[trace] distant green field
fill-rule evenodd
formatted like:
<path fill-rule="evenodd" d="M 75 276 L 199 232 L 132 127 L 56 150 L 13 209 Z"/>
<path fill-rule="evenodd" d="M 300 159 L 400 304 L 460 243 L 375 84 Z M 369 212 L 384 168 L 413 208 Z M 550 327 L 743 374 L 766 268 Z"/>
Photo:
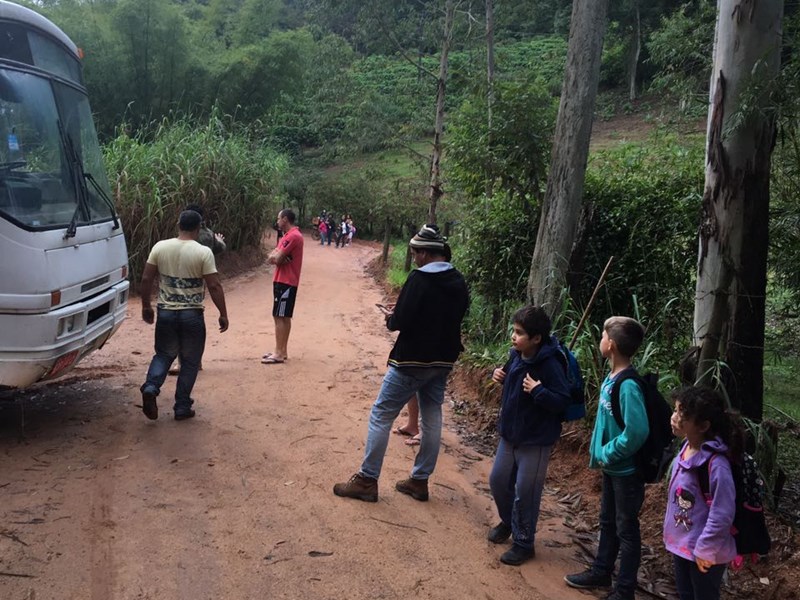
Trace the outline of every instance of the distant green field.
<path fill-rule="evenodd" d="M 399 179 L 406 179 L 417 178 L 421 176 L 420 164 L 431 152 L 430 142 L 421 140 L 413 143 L 405 148 L 398 148 L 387 150 L 340 159 L 334 165 L 319 169 L 321 174 L 325 178 L 336 178 L 359 171 L 374 170 L 380 171 L 386 178 Z"/>

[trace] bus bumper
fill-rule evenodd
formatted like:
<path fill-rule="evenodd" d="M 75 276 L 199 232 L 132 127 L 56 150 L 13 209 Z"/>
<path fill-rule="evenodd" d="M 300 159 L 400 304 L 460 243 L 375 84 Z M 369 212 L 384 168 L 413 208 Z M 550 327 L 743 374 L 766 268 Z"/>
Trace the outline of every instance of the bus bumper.
<path fill-rule="evenodd" d="M 100 348 L 119 328 L 126 316 L 129 285 L 129 281 L 121 281 L 112 287 L 89 299 L 47 313 L 37 314 L 0 314 L 0 329 L 2 336 L 0 343 L 0 389 L 22 388 L 38 381 L 52 379 L 68 373 L 77 363 L 94 350 Z"/>

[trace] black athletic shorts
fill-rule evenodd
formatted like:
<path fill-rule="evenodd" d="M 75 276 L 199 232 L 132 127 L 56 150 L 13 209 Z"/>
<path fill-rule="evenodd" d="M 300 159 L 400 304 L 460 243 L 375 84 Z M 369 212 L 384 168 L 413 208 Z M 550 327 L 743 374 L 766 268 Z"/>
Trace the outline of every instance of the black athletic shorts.
<path fill-rule="evenodd" d="M 297 287 L 288 285 L 284 283 L 274 282 L 273 286 L 274 302 L 272 314 L 275 317 L 292 318 L 297 292 Z"/>

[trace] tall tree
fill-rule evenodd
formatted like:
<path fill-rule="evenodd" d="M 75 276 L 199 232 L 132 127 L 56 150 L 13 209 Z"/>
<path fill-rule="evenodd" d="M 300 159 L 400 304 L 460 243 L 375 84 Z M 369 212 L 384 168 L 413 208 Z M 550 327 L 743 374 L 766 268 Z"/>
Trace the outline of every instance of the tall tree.
<path fill-rule="evenodd" d="M 486 10 L 486 35 L 487 57 L 487 142 L 489 153 L 491 153 L 492 143 L 492 113 L 494 101 L 495 64 L 494 51 L 494 15 L 493 0 L 486 0 L 485 4 Z M 488 179 L 486 187 L 486 194 L 487 198 L 491 198 L 493 193 L 492 179 Z"/>
<path fill-rule="evenodd" d="M 574 0 L 572 14 L 566 67 L 555 132 L 550 171 L 527 286 L 528 299 L 536 305 L 545 305 L 552 313 L 564 286 L 579 217 L 592 123 L 600 71 L 602 45 L 605 31 L 608 0 Z"/>
<path fill-rule="evenodd" d="M 637 78 L 638 66 L 640 58 L 642 45 L 642 34 L 640 9 L 638 0 L 633 0 L 633 4 L 632 8 L 634 23 L 632 28 L 630 58 L 628 68 L 629 99 L 632 101 L 636 99 L 637 95 L 637 90 L 636 86 Z"/>
<path fill-rule="evenodd" d="M 783 0 L 719 0 L 708 118 L 706 158 L 706 179 L 702 204 L 694 322 L 694 341 L 700 348 L 698 377 L 701 382 L 709 382 L 715 372 L 716 359 L 721 358 L 727 368 L 723 370 L 723 383 L 734 405 L 740 407 L 744 415 L 760 421 L 763 410 L 763 354 L 767 266 L 771 155 L 775 142 L 776 130 L 773 116 L 761 108 L 767 105 L 766 90 L 779 73 L 783 9 Z"/>
<path fill-rule="evenodd" d="M 437 81 L 436 110 L 433 146 L 431 161 L 428 223 L 436 223 L 436 213 L 439 200 L 443 195 L 440 166 L 442 151 L 442 138 L 444 126 L 445 106 L 445 95 L 447 79 L 449 52 L 452 38 L 455 10 L 455 0 L 445 0 L 445 15 L 440 65 Z"/>

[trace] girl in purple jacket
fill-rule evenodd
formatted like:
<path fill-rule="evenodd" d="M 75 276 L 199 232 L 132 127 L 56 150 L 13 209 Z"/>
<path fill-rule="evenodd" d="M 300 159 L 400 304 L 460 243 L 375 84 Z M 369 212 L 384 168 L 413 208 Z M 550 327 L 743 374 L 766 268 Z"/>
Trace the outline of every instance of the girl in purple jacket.
<path fill-rule="evenodd" d="M 675 394 L 675 407 L 671 420 L 673 434 L 687 438 L 672 465 L 663 538 L 667 550 L 673 554 L 676 585 L 680 600 L 719 600 L 722 580 L 727 564 L 737 556 L 735 542 L 731 532 L 735 511 L 736 492 L 731 471 L 731 460 L 741 460 L 743 444 L 743 431 L 736 416 L 728 412 L 725 400 L 716 391 L 706 388 L 692 387 Z M 699 469 L 708 469 L 709 492 L 705 497 L 700 488 Z"/>

